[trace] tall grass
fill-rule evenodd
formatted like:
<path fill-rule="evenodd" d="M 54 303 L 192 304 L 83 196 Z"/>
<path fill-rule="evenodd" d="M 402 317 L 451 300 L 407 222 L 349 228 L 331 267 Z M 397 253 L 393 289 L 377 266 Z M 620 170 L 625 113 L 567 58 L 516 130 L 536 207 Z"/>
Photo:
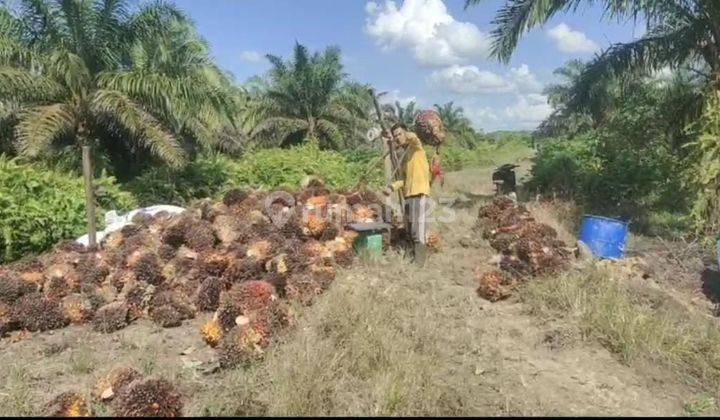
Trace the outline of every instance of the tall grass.
<path fill-rule="evenodd" d="M 222 387 L 213 386 L 207 394 L 195 399 L 201 406 L 191 407 L 190 412 L 214 415 L 270 415 L 275 416 L 324 415 L 460 415 L 469 413 L 470 390 L 458 387 L 458 381 L 449 380 L 442 368 L 445 334 L 453 334 L 440 324 L 436 311 L 447 310 L 428 291 L 439 278 L 431 281 L 418 270 L 393 255 L 388 262 L 374 262 L 350 272 L 334 285 L 310 311 L 301 311 L 305 314 L 299 321 L 300 327 L 282 342 L 272 347 L 263 363 L 249 369 L 229 372 L 222 380 Z"/>
<path fill-rule="evenodd" d="M 530 283 L 523 291 L 522 297 L 532 313 L 548 317 L 562 317 L 574 323 L 586 339 L 596 340 L 627 364 L 642 360 L 666 366 L 689 382 L 717 395 L 720 390 L 720 331 L 716 324 L 701 316 L 691 312 L 681 305 L 655 291 L 633 286 L 614 277 L 608 269 L 590 265 L 580 270 L 572 271 L 558 277 Z"/>

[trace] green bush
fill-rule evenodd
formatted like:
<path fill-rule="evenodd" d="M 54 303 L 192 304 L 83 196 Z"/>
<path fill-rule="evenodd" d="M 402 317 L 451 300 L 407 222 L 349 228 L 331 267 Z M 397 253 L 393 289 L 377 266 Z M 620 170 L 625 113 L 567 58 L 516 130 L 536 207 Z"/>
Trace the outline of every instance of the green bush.
<path fill-rule="evenodd" d="M 159 204 L 170 204 L 183 206 L 194 199 L 213 197 L 228 187 L 235 173 L 235 164 L 229 157 L 220 154 L 200 157 L 192 162 L 180 171 L 173 170 L 166 166 L 152 168 L 126 184 L 125 188 L 133 193 L 140 205 L 145 206 Z"/>
<path fill-rule="evenodd" d="M 84 184 L 82 178 L 70 174 L 45 167 L 19 163 L 0 155 L 0 260 L 7 262 L 18 258 L 26 254 L 44 251 L 62 239 L 74 238 L 83 234 L 86 229 Z M 102 227 L 104 210 L 114 209 L 125 210 L 132 208 L 135 203 L 133 198 L 127 193 L 120 191 L 113 178 L 102 176 L 95 180 L 101 192 L 98 196 L 98 221 Z"/>
<path fill-rule="evenodd" d="M 532 156 L 533 151 L 527 142 L 522 139 L 514 139 L 498 141 L 483 141 L 475 143 L 472 149 L 451 143 L 441 147 L 440 151 L 443 167 L 447 171 L 455 171 L 471 167 L 482 167 L 493 166 L 508 163 L 515 163 L 525 158 Z"/>
<path fill-rule="evenodd" d="M 368 165 L 378 156 L 379 152 L 366 151 L 352 155 L 350 159 L 337 152 L 320 150 L 314 145 L 310 143 L 304 145 L 287 149 L 271 148 L 248 152 L 241 159 L 233 159 L 223 155 L 206 156 L 197 159 L 181 171 L 173 171 L 165 167 L 152 169 L 127 184 L 126 188 L 134 193 L 141 205 L 162 204 L 186 205 L 191 200 L 208 197 L 216 197 L 228 189 L 234 187 L 271 188 L 284 187 L 297 188 L 304 177 L 308 175 L 315 175 L 321 178 L 332 188 L 343 188 L 352 187 L 365 174 L 370 185 L 380 185 L 382 181 L 382 164 L 368 171 Z"/>
<path fill-rule="evenodd" d="M 571 198 L 582 204 L 586 211 L 630 220 L 636 231 L 652 232 L 676 230 L 681 224 L 663 226 L 669 217 L 655 217 L 661 214 L 682 214 L 685 207 L 685 194 L 681 186 L 680 165 L 669 151 L 659 143 L 640 148 L 616 131 L 593 130 L 570 139 L 544 139 L 534 161 L 528 186 L 530 190 L 545 193 L 555 193 L 565 198 Z"/>
<path fill-rule="evenodd" d="M 337 152 L 320 150 L 309 141 L 304 145 L 287 149 L 263 149 L 245 155 L 235 166 L 235 173 L 231 183 L 240 186 L 265 187 L 269 188 L 282 187 L 297 187 L 306 175 L 316 175 L 323 179 L 330 188 L 343 188 L 352 187 L 362 176 L 366 176 L 371 184 L 379 184 L 381 180 L 381 171 L 382 165 L 378 165 L 369 172 L 366 159 L 350 163 L 342 154 Z"/>

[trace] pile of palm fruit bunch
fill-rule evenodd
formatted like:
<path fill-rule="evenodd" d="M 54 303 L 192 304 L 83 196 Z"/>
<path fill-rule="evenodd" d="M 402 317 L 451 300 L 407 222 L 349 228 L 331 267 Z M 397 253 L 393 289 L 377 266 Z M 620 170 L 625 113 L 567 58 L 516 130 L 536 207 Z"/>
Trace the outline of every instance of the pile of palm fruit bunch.
<path fill-rule="evenodd" d="M 105 236 L 97 249 L 88 249 L 74 242 L 61 243 L 48 253 L 0 267 L 0 337 L 14 331 L 43 331 L 61 328 L 71 324 L 90 324 L 95 331 L 106 333 L 116 331 L 141 318 L 149 319 L 163 327 L 174 327 L 204 311 L 215 311 L 214 324 L 203 328 L 203 336 L 220 349 L 230 349 L 238 342 L 252 342 L 251 347 L 261 349 L 267 345 L 272 332 L 292 323 L 286 302 L 293 299 L 307 306 L 333 282 L 337 268 L 350 266 L 356 257 L 352 245 L 356 233 L 343 228 L 347 223 L 374 220 L 380 217 L 383 209 L 380 199 L 370 191 L 330 193 L 317 182 L 298 192 L 271 193 L 236 190 L 229 191 L 221 202 L 202 200 L 181 214 L 158 213 L 153 216 L 141 213 L 128 225 Z"/>
<path fill-rule="evenodd" d="M 563 241 L 558 238 L 557 233 L 551 226 L 535 221 L 524 205 L 518 204 L 506 197 L 499 197 L 479 209 L 479 217 L 475 229 L 490 243 L 491 247 L 500 253 L 499 269 L 488 272 L 476 270 L 475 274 L 479 284 L 477 291 L 480 296 L 493 302 L 510 297 L 518 285 L 529 278 L 554 274 L 566 268 L 572 253 Z"/>
<path fill-rule="evenodd" d="M 173 384 L 163 378 L 145 378 L 135 369 L 124 367 L 112 370 L 97 383 L 89 398 L 83 394 L 72 391 L 59 394 L 45 405 L 45 415 L 51 417 L 86 417 L 94 415 L 90 401 L 109 406 L 114 416 L 121 417 L 178 417 L 182 416 L 183 403 L 182 396 Z"/>

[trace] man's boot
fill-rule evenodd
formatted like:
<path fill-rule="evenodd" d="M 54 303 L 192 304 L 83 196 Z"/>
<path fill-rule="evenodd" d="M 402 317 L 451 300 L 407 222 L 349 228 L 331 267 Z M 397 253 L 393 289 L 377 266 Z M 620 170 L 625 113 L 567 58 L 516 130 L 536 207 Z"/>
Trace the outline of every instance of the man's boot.
<path fill-rule="evenodd" d="M 418 242 L 414 244 L 414 261 L 418 266 L 423 267 L 425 264 L 427 257 L 427 248 L 425 244 Z"/>

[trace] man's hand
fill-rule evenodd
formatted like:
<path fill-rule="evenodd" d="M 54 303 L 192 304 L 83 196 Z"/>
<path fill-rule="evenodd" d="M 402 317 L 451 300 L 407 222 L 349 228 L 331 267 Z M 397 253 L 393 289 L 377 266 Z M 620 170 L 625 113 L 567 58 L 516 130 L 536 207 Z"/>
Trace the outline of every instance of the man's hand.
<path fill-rule="evenodd" d="M 385 196 L 389 196 L 393 193 L 393 189 L 392 186 L 386 186 L 382 191 L 382 192 Z"/>

